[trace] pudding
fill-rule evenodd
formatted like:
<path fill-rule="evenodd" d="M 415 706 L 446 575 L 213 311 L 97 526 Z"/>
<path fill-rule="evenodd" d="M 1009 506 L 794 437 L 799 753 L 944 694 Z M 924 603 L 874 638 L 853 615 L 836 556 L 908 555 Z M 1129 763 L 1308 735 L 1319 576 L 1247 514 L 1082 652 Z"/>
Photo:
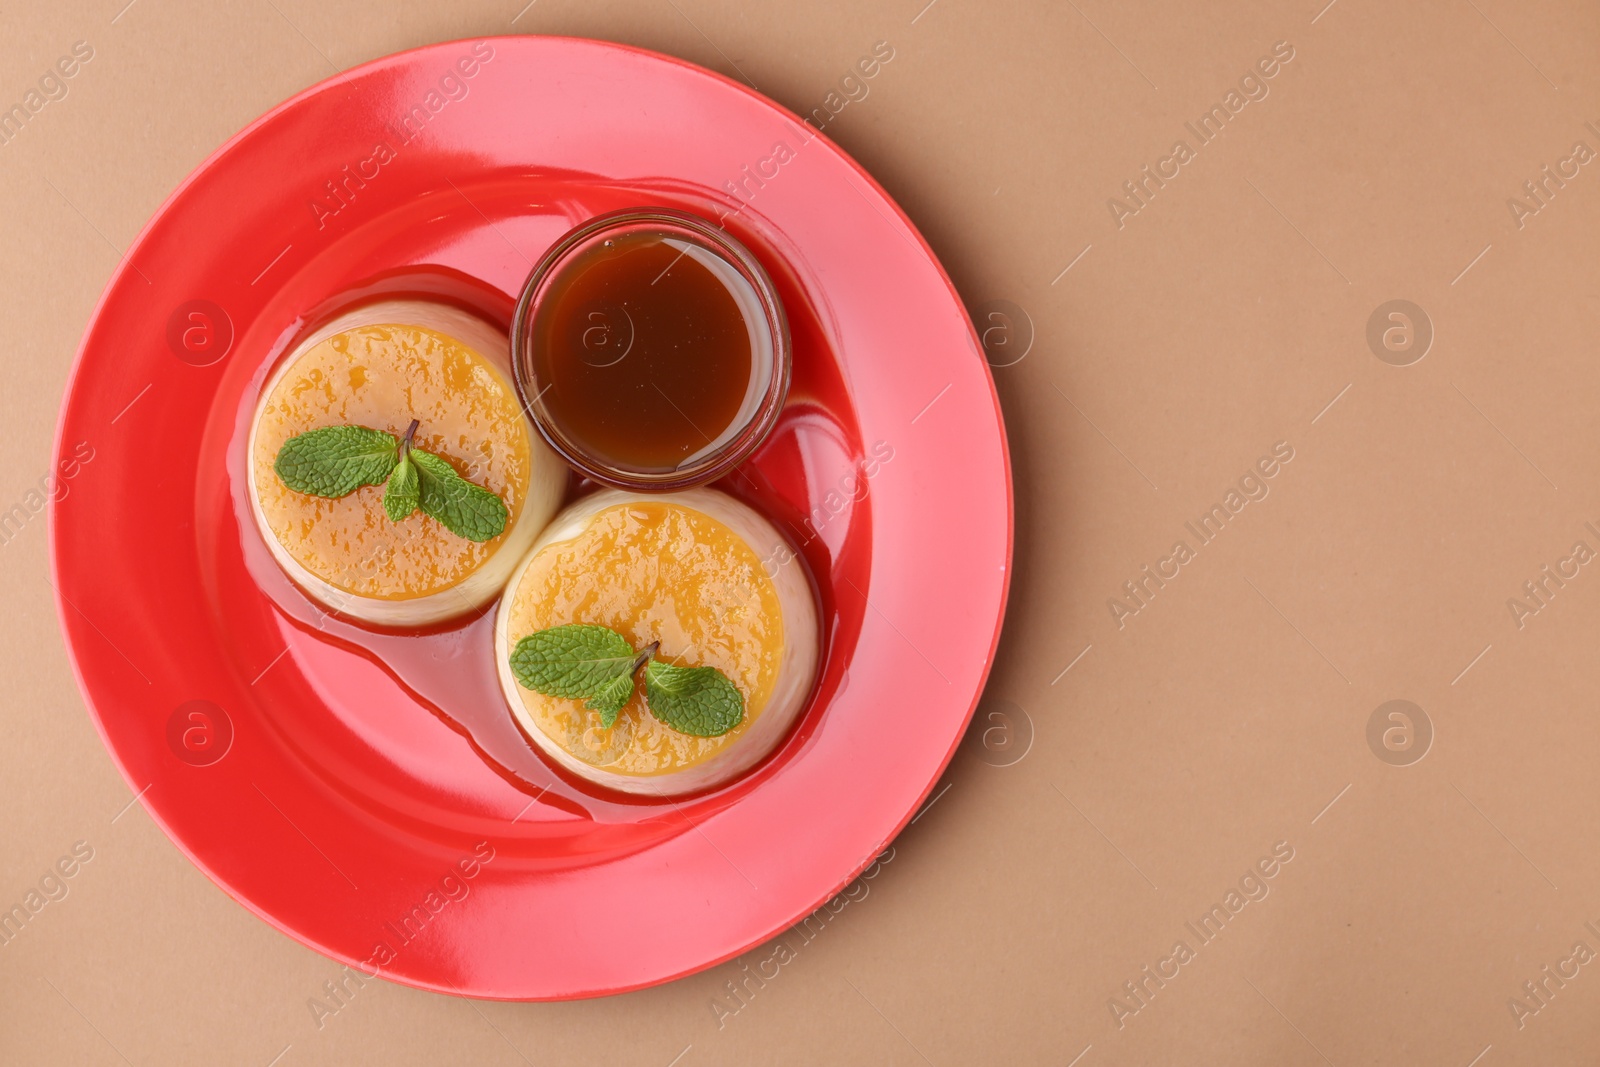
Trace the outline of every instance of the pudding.
<path fill-rule="evenodd" d="M 787 733 L 810 694 L 819 658 L 818 618 L 809 579 L 778 530 L 749 507 L 716 490 L 698 489 L 666 495 L 606 489 L 578 501 L 559 514 L 516 567 L 499 608 L 495 630 L 495 656 L 503 691 L 513 713 L 532 742 L 563 768 L 588 782 L 627 793 L 668 796 L 703 790 L 727 782 L 769 754 Z M 524 685 L 512 663 L 529 637 L 557 628 L 610 634 L 621 653 L 619 673 L 637 670 L 639 680 L 608 726 L 595 701 L 547 694 Z M 733 717 L 710 728 L 675 728 L 658 700 L 652 672 L 661 663 L 673 668 L 714 668 L 739 693 Z"/>
<path fill-rule="evenodd" d="M 348 312 L 309 335 L 286 356 L 269 378 L 254 414 L 246 459 L 253 517 L 274 558 L 301 588 L 331 610 L 384 626 L 424 626 L 477 609 L 493 600 L 558 506 L 567 482 L 567 469 L 532 429 L 511 382 L 508 338 L 491 325 L 450 305 L 408 300 L 376 303 Z M 373 470 L 332 487 L 303 484 L 305 445 L 331 433 L 350 433 L 389 451 Z M 493 525 L 463 523 L 459 503 L 498 512 Z M 420 504 L 407 511 L 395 507 L 408 478 L 415 498 L 420 471 Z"/>

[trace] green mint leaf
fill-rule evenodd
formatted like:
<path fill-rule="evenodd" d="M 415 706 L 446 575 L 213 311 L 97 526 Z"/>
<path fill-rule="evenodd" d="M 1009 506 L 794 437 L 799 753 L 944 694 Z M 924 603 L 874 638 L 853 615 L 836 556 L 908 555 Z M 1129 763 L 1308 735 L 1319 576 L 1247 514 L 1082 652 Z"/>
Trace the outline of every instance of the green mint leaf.
<path fill-rule="evenodd" d="M 398 523 L 409 517 L 418 508 L 420 495 L 420 482 L 416 465 L 407 454 L 399 460 L 387 482 L 382 504 L 391 521 Z"/>
<path fill-rule="evenodd" d="M 331 498 L 343 497 L 363 486 L 382 484 L 398 462 L 398 441 L 392 434 L 360 426 L 345 425 L 325 427 L 294 436 L 285 441 L 275 460 L 275 469 L 281 480 L 293 491 Z"/>
<path fill-rule="evenodd" d="M 602 727 L 609 729 L 613 726 L 619 713 L 633 695 L 634 689 L 633 669 L 626 670 L 601 686 L 586 702 L 586 706 L 598 712 Z"/>
<path fill-rule="evenodd" d="M 601 625 L 569 624 L 538 631 L 520 639 L 510 657 L 510 665 L 519 685 L 546 695 L 571 699 L 588 699 L 588 706 L 600 712 L 603 725 L 609 727 L 632 694 L 637 657 L 632 645 L 619 633 Z"/>
<path fill-rule="evenodd" d="M 506 506 L 494 493 L 463 478 L 446 459 L 413 447 L 408 453 L 419 474 L 419 502 L 421 509 L 458 535 L 476 542 L 488 541 L 504 531 L 508 516 Z"/>
<path fill-rule="evenodd" d="M 679 732 L 704 737 L 715 737 L 726 733 L 742 722 L 744 710 L 743 696 L 725 674 L 713 667 L 678 667 L 653 658 L 645 667 L 645 691 L 649 709 L 657 718 Z"/>

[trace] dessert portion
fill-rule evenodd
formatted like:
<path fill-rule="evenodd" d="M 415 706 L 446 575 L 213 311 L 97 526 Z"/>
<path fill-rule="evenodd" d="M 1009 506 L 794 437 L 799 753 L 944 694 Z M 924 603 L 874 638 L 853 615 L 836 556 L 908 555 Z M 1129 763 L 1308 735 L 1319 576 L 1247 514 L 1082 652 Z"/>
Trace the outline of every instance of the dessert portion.
<path fill-rule="evenodd" d="M 605 490 L 579 500 L 556 517 L 516 568 L 497 612 L 494 653 L 506 699 L 529 738 L 562 767 L 588 782 L 628 793 L 667 796 L 702 790 L 725 782 L 756 764 L 782 740 L 810 693 L 819 657 L 818 617 L 809 580 L 778 530 L 749 507 L 716 490 L 696 489 L 667 495 Z"/>
<path fill-rule="evenodd" d="M 410 300 L 375 303 L 347 313 L 310 335 L 282 360 L 263 390 L 252 424 L 246 462 L 253 515 L 273 556 L 297 584 L 328 608 L 385 626 L 423 626 L 468 612 L 493 600 L 559 505 L 567 480 L 567 468 L 531 429 L 511 379 L 507 336 L 479 318 L 448 305 Z"/>

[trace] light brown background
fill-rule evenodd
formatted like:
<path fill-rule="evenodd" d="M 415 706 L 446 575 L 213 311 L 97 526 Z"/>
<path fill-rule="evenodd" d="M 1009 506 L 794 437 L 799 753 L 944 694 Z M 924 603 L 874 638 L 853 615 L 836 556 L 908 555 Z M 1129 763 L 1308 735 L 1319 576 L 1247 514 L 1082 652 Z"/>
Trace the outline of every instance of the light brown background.
<path fill-rule="evenodd" d="M 424 42 L 513 31 L 598 36 L 662 50 L 746 79 L 797 112 L 814 108 L 878 39 L 897 56 L 827 130 L 877 177 L 923 230 L 975 313 L 1002 298 L 1026 309 L 1036 336 L 1024 360 L 996 371 L 1016 462 L 1017 548 L 1012 603 L 988 697 L 1025 710 L 959 753 L 934 804 L 895 844 L 894 859 L 800 956 L 720 1027 L 711 1005 L 737 964 L 623 998 L 560 1005 L 474 1004 L 375 981 L 318 1029 L 307 1003 L 340 968 L 271 929 L 207 881 L 152 824 L 106 756 L 71 679 L 51 601 L 42 516 L 1 548 L 1 901 L 8 907 L 80 838 L 96 856 L 0 956 L 0 1061 L 111 1064 L 757 1063 L 1428 1064 L 1588 1063 L 1600 1047 L 1600 962 L 1585 967 L 1520 1029 L 1506 1002 L 1600 927 L 1599 567 L 1591 563 L 1519 630 L 1505 602 L 1600 523 L 1600 369 L 1593 346 L 1600 163 L 1590 164 L 1519 230 L 1505 201 L 1600 125 L 1600 10 L 1580 2 L 1304 0 L 1216 4 L 830 2 L 759 6 L 716 0 L 442 4 L 109 0 L 0 16 L 0 97 L 9 105 L 79 39 L 97 56 L 0 156 L 2 505 L 9 508 L 44 472 L 65 375 L 99 290 L 146 218 L 197 163 L 261 111 L 339 68 Z M 1119 631 L 1106 604 L 1278 440 L 1296 451 L 1270 488 Z M 1145 209 L 1118 230 L 1105 203 L 1282 39 L 1296 57 Z M 1417 302 L 1437 332 L 1424 360 L 1394 368 L 1368 350 L 1367 317 L 1395 297 Z M 1367 718 L 1394 697 L 1420 704 L 1437 734 L 1425 759 L 1395 767 L 1368 748 Z M 1210 945 L 1185 930 L 1280 840 L 1295 857 Z M 1119 1029 L 1106 1002 L 1182 938 L 1197 957 Z"/>

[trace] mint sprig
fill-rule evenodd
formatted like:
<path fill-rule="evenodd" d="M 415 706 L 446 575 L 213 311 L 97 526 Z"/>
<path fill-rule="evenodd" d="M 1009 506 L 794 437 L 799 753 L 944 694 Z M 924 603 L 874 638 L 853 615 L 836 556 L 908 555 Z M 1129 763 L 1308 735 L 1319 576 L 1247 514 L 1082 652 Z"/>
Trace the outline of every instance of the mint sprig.
<path fill-rule="evenodd" d="M 713 667 L 680 667 L 656 659 L 660 642 L 655 642 L 636 652 L 626 638 L 610 628 L 595 625 L 569 624 L 538 631 L 522 638 L 510 655 L 510 665 L 519 685 L 547 696 L 585 700 L 585 706 L 599 713 L 602 727 L 610 728 L 634 692 L 636 672 L 644 665 L 646 704 L 654 716 L 680 733 L 713 738 L 729 732 L 743 720 L 744 697 L 723 672 Z"/>
<path fill-rule="evenodd" d="M 402 522 L 419 508 L 457 535 L 475 542 L 489 541 L 503 532 L 509 515 L 505 505 L 496 494 L 463 478 L 448 460 L 414 446 L 413 439 L 420 421 L 413 419 L 402 438 L 364 426 L 346 425 L 324 427 L 289 438 L 280 449 L 273 466 L 280 479 L 293 491 L 329 498 L 341 498 L 365 486 L 386 485 L 382 506 L 392 522 Z"/>

